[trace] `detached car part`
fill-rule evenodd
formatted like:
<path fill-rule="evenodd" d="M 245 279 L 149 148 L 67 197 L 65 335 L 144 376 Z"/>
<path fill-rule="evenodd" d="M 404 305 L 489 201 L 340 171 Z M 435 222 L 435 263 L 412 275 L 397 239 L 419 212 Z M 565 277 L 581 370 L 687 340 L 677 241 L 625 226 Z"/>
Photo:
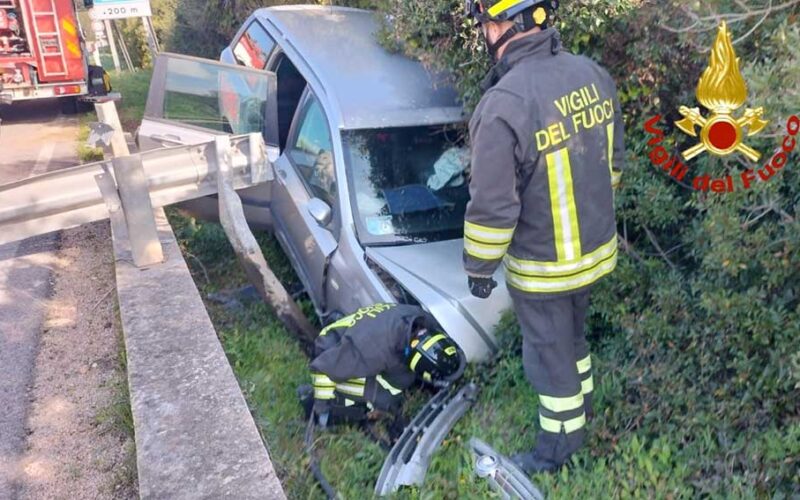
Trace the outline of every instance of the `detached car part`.
<path fill-rule="evenodd" d="M 475 472 L 477 476 L 486 479 L 495 490 L 499 492 L 504 499 L 543 500 L 544 496 L 533 484 L 525 473 L 518 468 L 511 460 L 497 452 L 487 444 L 479 439 L 473 437 L 470 441 L 470 447 L 475 457 Z"/>
<path fill-rule="evenodd" d="M 469 383 L 456 392 L 451 388 L 442 389 L 419 411 L 392 448 L 383 466 L 375 487 L 375 495 L 384 496 L 395 492 L 402 486 L 422 485 L 433 454 L 440 445 L 444 438 L 474 402 L 479 389 L 475 383 Z"/>

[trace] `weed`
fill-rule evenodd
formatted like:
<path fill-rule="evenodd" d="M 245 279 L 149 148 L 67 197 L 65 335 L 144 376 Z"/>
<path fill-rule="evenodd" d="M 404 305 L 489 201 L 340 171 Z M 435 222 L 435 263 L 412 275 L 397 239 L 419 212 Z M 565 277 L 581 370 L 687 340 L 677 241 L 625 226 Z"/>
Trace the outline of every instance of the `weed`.
<path fill-rule="evenodd" d="M 113 90 L 120 92 L 122 96 L 122 100 L 118 104 L 118 109 L 121 123 L 125 131 L 130 132 L 134 132 L 143 118 L 152 72 L 149 70 L 141 70 L 134 73 L 130 72 L 113 72 L 111 75 Z"/>
<path fill-rule="evenodd" d="M 617 351 L 624 347 L 625 337 L 594 339 L 594 363 L 597 371 L 596 400 L 597 416 L 589 428 L 588 443 L 563 470 L 554 475 L 540 475 L 532 478 L 549 498 L 688 498 L 700 495 L 745 497 L 762 496 L 787 485 L 774 482 L 776 477 L 787 477 L 800 455 L 800 425 L 794 424 L 783 430 L 772 424 L 765 433 L 718 436 L 711 433 L 690 438 L 674 430 L 669 415 L 651 415 L 642 408 L 640 421 L 618 422 L 621 407 L 631 404 L 620 397 L 633 374 L 628 366 L 616 366 Z M 299 345 L 260 302 L 235 311 L 210 302 L 207 307 L 289 498 L 315 498 L 324 496 L 309 473 L 303 443 L 305 420 L 296 396 L 296 387 L 308 381 L 307 359 Z M 491 364 L 472 365 L 465 376 L 481 383 L 481 394 L 470 412 L 455 427 L 433 459 L 423 488 L 401 490 L 397 498 L 485 498 L 492 495 L 486 483 L 472 475 L 472 458 L 466 447 L 471 436 L 483 438 L 505 454 L 531 448 L 535 441 L 538 402 L 524 375 L 520 359 L 521 341 L 514 316 L 508 313 L 496 329 L 502 352 Z M 322 459 L 322 470 L 344 498 L 362 498 L 370 496 L 386 453 L 359 428 L 346 426 L 317 434 L 316 446 Z M 220 227 L 214 224 L 197 221 L 172 210 L 168 214 L 184 251 L 191 252 L 207 270 L 210 285 L 197 263 L 191 267 L 202 293 L 241 286 L 246 282 Z M 297 282 L 275 239 L 267 235 L 258 236 L 269 262 L 288 285 Z M 406 404 L 405 415 L 411 415 L 427 396 L 419 393 Z"/>

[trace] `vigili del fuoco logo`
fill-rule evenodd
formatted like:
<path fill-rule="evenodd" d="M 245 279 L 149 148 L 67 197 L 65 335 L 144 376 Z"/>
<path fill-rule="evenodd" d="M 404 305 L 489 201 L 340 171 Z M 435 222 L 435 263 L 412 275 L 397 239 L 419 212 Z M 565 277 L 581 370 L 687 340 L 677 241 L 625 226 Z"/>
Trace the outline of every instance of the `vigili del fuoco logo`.
<path fill-rule="evenodd" d="M 697 107 L 680 106 L 679 112 L 684 117 L 674 124 L 687 135 L 697 140 L 696 144 L 678 154 L 671 155 L 662 144 L 664 137 L 664 131 L 657 127 L 662 117 L 658 115 L 645 122 L 645 131 L 653 137 L 648 142 L 652 164 L 683 184 L 689 183 L 689 161 L 705 153 L 721 157 L 740 154 L 756 165 L 763 155 L 748 144 L 747 139 L 761 133 L 770 122 L 764 118 L 764 107 L 746 108 L 743 112 L 737 111 L 747 102 L 747 85 L 740 71 L 739 61 L 732 43 L 732 35 L 724 21 L 720 26 L 711 54 L 709 65 L 700 78 L 696 92 L 697 100 L 708 112 L 703 112 Z M 759 182 L 767 182 L 787 164 L 788 156 L 796 146 L 796 136 L 800 130 L 800 118 L 794 114 L 787 121 L 786 134 L 778 150 L 763 167 L 747 169 L 740 174 L 738 182 L 732 175 L 714 178 L 709 174 L 694 176 L 689 184 L 697 191 L 720 193 L 734 192 L 738 189 L 749 189 Z"/>

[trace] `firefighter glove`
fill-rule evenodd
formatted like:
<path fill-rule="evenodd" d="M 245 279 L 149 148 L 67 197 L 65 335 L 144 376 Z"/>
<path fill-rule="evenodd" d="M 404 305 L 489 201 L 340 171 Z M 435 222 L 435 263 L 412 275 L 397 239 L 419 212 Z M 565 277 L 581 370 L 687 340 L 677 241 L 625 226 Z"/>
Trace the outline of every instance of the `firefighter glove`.
<path fill-rule="evenodd" d="M 496 281 L 491 277 L 474 277 L 470 276 L 468 281 L 471 293 L 474 296 L 483 299 L 489 298 L 492 292 L 498 285 Z"/>

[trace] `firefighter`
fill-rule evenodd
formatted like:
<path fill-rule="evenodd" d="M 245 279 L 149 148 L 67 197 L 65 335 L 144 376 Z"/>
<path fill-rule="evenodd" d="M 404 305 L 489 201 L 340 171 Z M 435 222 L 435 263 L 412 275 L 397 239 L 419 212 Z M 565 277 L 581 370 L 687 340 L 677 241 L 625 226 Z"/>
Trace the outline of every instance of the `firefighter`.
<path fill-rule="evenodd" d="M 417 306 L 381 303 L 366 307 L 329 325 L 321 331 L 315 343 L 315 356 L 311 363 L 313 391 L 313 409 L 321 426 L 343 422 L 356 422 L 364 420 L 369 412 L 376 411 L 397 415 L 402 399 L 402 393 L 418 380 L 435 385 L 454 381 L 462 375 L 466 364 L 465 356 L 458 346 L 441 328 L 432 316 Z"/>
<path fill-rule="evenodd" d="M 526 376 L 539 396 L 539 432 L 534 449 L 513 458 L 528 473 L 557 471 L 584 442 L 586 421 L 592 414 L 593 379 L 584 323 L 592 285 L 616 268 L 617 241 L 613 191 L 619 182 L 624 151 L 622 119 L 615 85 L 608 73 L 588 58 L 573 55 L 561 48 L 559 33 L 551 25 L 558 1 L 515 0 L 467 0 L 468 13 L 480 26 L 489 52 L 496 62 L 483 84 L 485 92 L 471 119 L 471 200 L 466 210 L 464 259 L 470 290 L 474 296 L 487 299 L 497 285 L 491 276 L 505 260 L 506 280 L 523 335 L 523 360 Z"/>

